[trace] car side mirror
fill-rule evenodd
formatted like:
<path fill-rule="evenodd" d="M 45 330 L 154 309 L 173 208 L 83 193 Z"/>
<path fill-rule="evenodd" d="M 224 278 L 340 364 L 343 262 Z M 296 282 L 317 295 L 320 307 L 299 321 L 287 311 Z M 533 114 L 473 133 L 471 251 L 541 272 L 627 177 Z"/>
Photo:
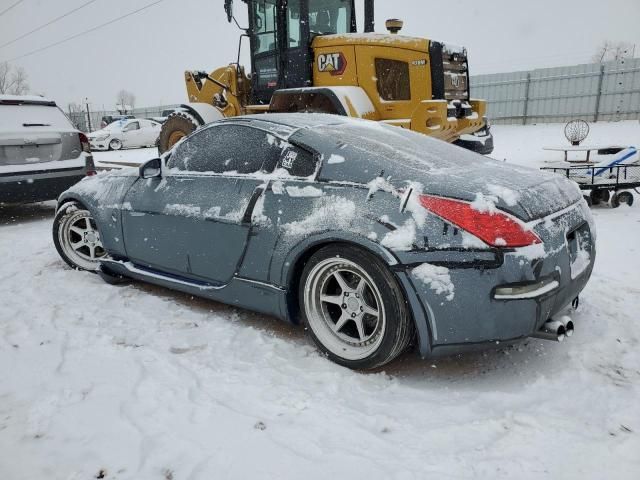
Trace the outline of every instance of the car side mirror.
<path fill-rule="evenodd" d="M 148 161 L 139 167 L 139 174 L 140 178 L 145 179 L 160 177 L 162 172 L 162 162 L 160 158 L 155 158 Z"/>

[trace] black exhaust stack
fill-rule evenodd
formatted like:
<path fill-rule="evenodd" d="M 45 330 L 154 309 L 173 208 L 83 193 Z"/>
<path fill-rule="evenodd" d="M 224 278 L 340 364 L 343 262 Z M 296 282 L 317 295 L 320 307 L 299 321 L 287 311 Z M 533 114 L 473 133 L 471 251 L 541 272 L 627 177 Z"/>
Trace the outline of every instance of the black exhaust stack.
<path fill-rule="evenodd" d="M 365 22 L 364 31 L 366 33 L 375 32 L 374 4 L 374 0 L 365 0 L 365 11 L 364 24 Z"/>

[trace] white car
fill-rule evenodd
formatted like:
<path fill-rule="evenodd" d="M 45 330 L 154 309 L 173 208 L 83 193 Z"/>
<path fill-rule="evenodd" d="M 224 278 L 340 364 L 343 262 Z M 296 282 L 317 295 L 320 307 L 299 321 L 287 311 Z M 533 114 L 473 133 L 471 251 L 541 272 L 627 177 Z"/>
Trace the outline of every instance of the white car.
<path fill-rule="evenodd" d="M 92 150 L 119 150 L 123 148 L 128 148 L 150 146 L 155 146 L 160 133 L 161 125 L 160 123 L 145 119 L 128 119 L 114 122 L 102 129 L 88 135 Z"/>

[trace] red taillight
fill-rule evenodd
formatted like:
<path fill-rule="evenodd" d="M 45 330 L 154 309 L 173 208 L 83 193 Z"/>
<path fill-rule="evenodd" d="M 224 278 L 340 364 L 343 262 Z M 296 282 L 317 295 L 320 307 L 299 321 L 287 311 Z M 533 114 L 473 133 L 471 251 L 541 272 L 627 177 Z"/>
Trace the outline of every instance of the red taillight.
<path fill-rule="evenodd" d="M 90 143 L 88 138 L 84 133 L 80 132 L 79 133 L 79 137 L 82 151 L 87 153 L 91 153 Z"/>
<path fill-rule="evenodd" d="M 423 207 L 455 226 L 479 238 L 490 246 L 511 248 L 527 246 L 541 243 L 540 239 L 534 232 L 527 230 L 523 223 L 514 217 L 502 211 L 484 212 L 473 209 L 470 202 L 429 195 L 419 195 L 419 201 Z"/>

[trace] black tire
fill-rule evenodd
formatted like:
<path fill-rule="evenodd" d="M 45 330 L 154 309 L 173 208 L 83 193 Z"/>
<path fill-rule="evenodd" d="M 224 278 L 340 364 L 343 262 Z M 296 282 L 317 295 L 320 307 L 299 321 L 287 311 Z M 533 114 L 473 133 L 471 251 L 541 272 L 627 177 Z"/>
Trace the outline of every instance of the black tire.
<path fill-rule="evenodd" d="M 162 154 L 170 149 L 182 138 L 189 135 L 200 126 L 197 120 L 187 112 L 175 112 L 170 115 L 162 125 L 158 141 L 158 150 L 159 154 Z"/>
<path fill-rule="evenodd" d="M 593 204 L 592 199 L 590 195 L 583 195 L 583 198 L 589 207 L 591 207 Z"/>
<path fill-rule="evenodd" d="M 634 198 L 631 192 L 624 191 L 622 192 L 615 192 L 611 198 L 611 208 L 618 208 L 621 204 L 625 204 L 631 207 L 634 202 Z"/>
<path fill-rule="evenodd" d="M 361 249 L 348 245 L 339 244 L 327 246 L 319 250 L 308 260 L 303 271 L 298 288 L 299 305 L 303 322 L 312 338 L 320 350 L 334 362 L 352 369 L 372 369 L 383 365 L 391 361 L 407 349 L 414 335 L 414 326 L 410 313 L 407 308 L 403 292 L 387 265 L 375 256 Z M 310 275 L 322 265 L 333 260 L 339 262 L 346 261 L 356 265 L 367 274 L 374 284 L 382 304 L 383 329 L 374 343 L 378 345 L 365 358 L 353 359 L 346 358 L 336 353 L 336 348 L 334 343 L 333 351 L 324 344 L 314 327 L 319 329 L 317 321 L 310 322 L 308 311 L 313 311 L 312 307 L 306 304 L 306 299 L 313 288 L 307 289 L 307 284 L 310 279 Z"/>
<path fill-rule="evenodd" d="M 89 212 L 84 206 L 77 202 L 72 201 L 64 204 L 57 211 L 54 219 L 52 231 L 54 245 L 61 258 L 73 269 L 89 271 L 93 273 L 97 273 L 99 268 L 100 262 L 99 258 L 106 254 L 102 246 L 97 228 Z M 68 242 L 65 235 L 69 234 L 67 231 L 75 220 L 87 223 L 92 224 L 92 229 L 97 235 L 97 243 L 93 243 L 91 248 L 87 246 L 85 252 L 81 254 L 74 252 L 70 245 L 73 239 L 70 236 Z"/>
<path fill-rule="evenodd" d="M 608 190 L 600 189 L 595 189 L 590 191 L 590 197 L 593 205 L 597 205 L 601 203 L 607 203 L 610 199 L 610 194 Z"/>

